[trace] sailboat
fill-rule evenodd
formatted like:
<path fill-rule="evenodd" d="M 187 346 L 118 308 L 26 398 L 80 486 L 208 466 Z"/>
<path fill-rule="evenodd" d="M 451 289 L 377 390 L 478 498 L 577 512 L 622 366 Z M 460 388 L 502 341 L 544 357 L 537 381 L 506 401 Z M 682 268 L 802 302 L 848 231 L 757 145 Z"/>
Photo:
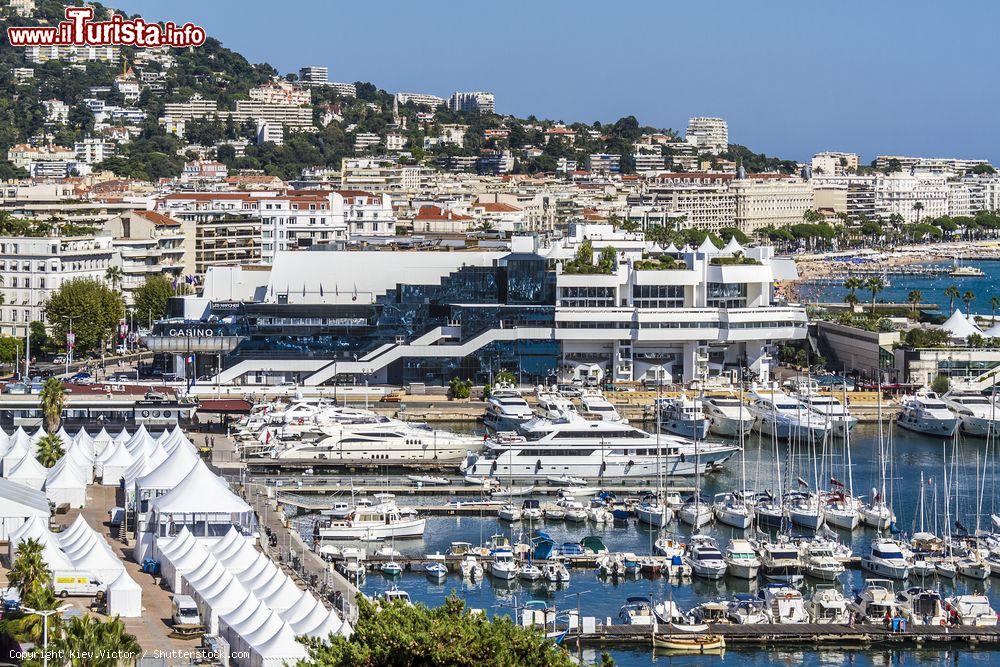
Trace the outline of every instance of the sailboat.
<path fill-rule="evenodd" d="M 853 469 L 851 455 L 851 441 L 850 428 L 844 432 L 843 445 L 843 466 L 846 485 L 831 475 L 829 484 L 834 488 L 823 496 L 823 512 L 826 523 L 832 526 L 846 530 L 853 530 L 860 525 L 861 519 L 859 509 L 861 504 L 854 495 L 853 480 Z M 843 388 L 843 403 L 847 405 L 847 387 L 845 378 Z"/>
<path fill-rule="evenodd" d="M 886 496 L 887 458 L 886 443 L 884 437 L 881 400 L 882 394 L 879 382 L 877 410 L 878 430 L 877 444 L 881 489 L 873 488 L 871 501 L 863 506 L 860 513 L 862 523 L 879 531 L 887 530 L 895 520 L 895 516 Z"/>
<path fill-rule="evenodd" d="M 740 529 L 748 529 L 753 522 L 752 502 L 754 494 L 746 489 L 745 434 L 744 429 L 738 429 L 738 435 L 740 452 L 741 490 L 727 493 L 716 494 L 712 507 L 712 512 L 719 523 Z M 739 399 L 741 411 L 743 408 L 743 388 L 741 379 Z"/>
<path fill-rule="evenodd" d="M 660 459 L 658 454 L 657 459 L 657 491 L 655 495 L 646 499 L 635 508 L 635 513 L 638 521 L 654 527 L 665 527 L 674 517 L 673 509 L 667 505 L 664 493 L 661 472 Z M 660 452 L 661 422 L 661 410 L 656 410 L 656 448 L 658 453 Z"/>
<path fill-rule="evenodd" d="M 695 490 L 694 497 L 682 506 L 678 512 L 678 516 L 681 521 L 691 526 L 693 531 L 697 531 L 702 526 L 710 522 L 713 518 L 712 506 L 702 500 L 700 490 L 701 475 L 696 472 L 695 477 Z M 695 459 L 696 463 L 695 470 L 700 470 L 699 436 L 695 433 L 694 441 Z"/>

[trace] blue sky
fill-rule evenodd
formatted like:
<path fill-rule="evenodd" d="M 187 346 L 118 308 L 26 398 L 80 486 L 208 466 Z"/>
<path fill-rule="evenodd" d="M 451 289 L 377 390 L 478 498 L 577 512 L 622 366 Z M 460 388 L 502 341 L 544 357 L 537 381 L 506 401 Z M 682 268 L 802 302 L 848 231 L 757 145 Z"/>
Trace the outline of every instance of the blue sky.
<path fill-rule="evenodd" d="M 333 81 L 370 81 L 389 91 L 428 92 L 446 96 L 455 90 L 495 91 L 498 112 L 574 121 L 610 121 L 633 113 L 642 124 L 682 129 L 691 115 L 719 115 L 729 120 L 730 140 L 770 154 L 801 160 L 820 150 L 848 150 L 860 153 L 865 163 L 879 153 L 991 159 L 1000 163 L 1000 134 L 994 130 L 1000 98 L 1000 53 L 993 36 L 1000 19 L 1000 3 L 982 0 L 949 3 L 920 0 L 839 0 L 835 2 L 716 0 L 711 2 L 555 0 L 489 2 L 450 0 L 341 2 L 337 0 L 171 0 L 106 0 L 107 4 L 157 20 L 193 21 L 254 62 L 267 61 L 284 73 L 309 64 L 329 66 Z"/>

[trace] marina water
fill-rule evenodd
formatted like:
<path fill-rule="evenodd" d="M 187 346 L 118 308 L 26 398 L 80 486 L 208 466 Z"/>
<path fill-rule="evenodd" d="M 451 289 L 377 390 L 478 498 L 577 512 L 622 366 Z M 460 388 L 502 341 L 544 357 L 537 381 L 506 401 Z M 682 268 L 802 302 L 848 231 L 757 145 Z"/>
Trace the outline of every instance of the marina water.
<path fill-rule="evenodd" d="M 422 571 L 408 572 L 393 580 L 371 571 L 361 589 L 371 597 L 393 586 L 408 591 L 414 601 L 437 607 L 453 591 L 470 606 L 494 614 L 514 615 L 514 610 L 529 600 L 544 600 L 562 613 L 580 606 L 583 615 L 619 624 L 618 611 L 628 596 L 649 596 L 655 603 L 671 597 L 685 611 L 704 601 L 732 598 L 739 593 L 756 593 L 759 584 L 729 577 L 716 582 L 694 577 L 679 584 L 660 577 L 627 578 L 616 582 L 599 577 L 594 569 L 574 568 L 567 584 L 494 580 L 487 574 L 483 582 L 469 583 L 454 573 L 440 583 L 430 581 Z M 528 542 L 535 530 L 544 530 L 558 543 L 578 541 L 589 534 L 600 535 L 610 551 L 650 554 L 658 532 L 632 520 L 627 524 L 600 526 L 553 521 L 505 523 L 497 520 L 496 509 L 484 509 L 481 516 L 429 517 L 423 539 L 395 541 L 393 546 L 405 555 L 418 557 L 446 551 L 452 542 L 463 541 L 479 545 L 498 532 L 515 541 Z M 949 460 L 952 454 L 952 443 L 898 429 L 886 421 L 886 430 L 892 429 L 891 485 L 898 529 L 909 534 L 919 529 L 918 512 L 921 472 L 925 479 L 925 528 L 937 531 L 945 533 L 942 477 L 946 444 Z M 724 660 L 756 665 L 784 662 L 797 664 L 814 659 L 829 664 L 884 664 L 916 661 L 921 664 L 979 664 L 998 657 L 997 653 L 918 650 L 893 651 L 756 649 L 727 650 L 725 657 L 657 657 L 656 663 L 695 664 Z M 986 479 L 980 526 L 987 529 L 997 501 L 992 461 L 983 472 L 984 440 L 960 437 L 957 447 L 961 465 L 952 488 L 957 490 L 960 522 L 972 532 L 976 527 L 977 472 L 976 459 L 980 460 L 980 483 Z M 851 430 L 851 453 L 855 494 L 868 496 L 878 484 L 877 424 L 863 423 Z M 772 441 L 754 431 L 746 442 L 747 487 L 778 491 L 773 481 L 774 455 Z M 974 581 L 959 577 L 953 580 L 930 578 L 922 582 L 911 577 L 905 586 L 920 585 L 940 589 L 943 595 L 984 591 L 995 608 L 1000 607 L 1000 580 Z M 703 476 L 702 489 L 705 497 L 742 487 L 739 457 L 732 458 L 722 470 Z M 651 647 L 609 648 L 619 665 L 650 665 Z M 863 526 L 852 533 L 837 531 L 840 538 L 858 556 L 876 534 Z M 827 448 L 827 470 L 843 481 L 841 439 L 832 439 Z M 865 572 L 850 568 L 837 581 L 847 598 L 864 584 Z M 740 531 L 715 523 L 700 530 L 717 538 L 722 548 Z M 441 504 L 448 498 L 446 489 L 441 496 L 403 496 L 396 499 L 404 505 Z M 793 474 L 813 484 L 811 463 L 804 459 L 792 461 Z M 311 535 L 312 516 L 298 519 L 300 532 L 308 539 Z M 788 479 L 786 445 L 778 443 L 783 476 Z M 690 528 L 675 521 L 667 528 L 687 539 Z M 803 591 L 808 597 L 816 582 L 807 578 Z M 938 487 L 938 508 L 932 507 L 933 488 Z M 373 552 L 380 545 L 352 543 Z M 447 425 L 450 430 L 469 430 L 469 425 Z M 676 483 L 690 486 L 692 479 L 679 479 Z M 950 515 L 955 519 L 953 494 Z"/>

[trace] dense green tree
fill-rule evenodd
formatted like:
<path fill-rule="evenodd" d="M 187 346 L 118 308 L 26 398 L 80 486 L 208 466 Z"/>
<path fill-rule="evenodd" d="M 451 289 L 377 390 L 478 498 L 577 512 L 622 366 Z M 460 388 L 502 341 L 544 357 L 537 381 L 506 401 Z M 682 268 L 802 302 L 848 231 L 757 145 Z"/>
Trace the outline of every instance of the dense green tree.
<path fill-rule="evenodd" d="M 46 319 L 50 323 L 54 337 L 59 340 L 64 340 L 71 321 L 76 340 L 76 349 L 83 353 L 100 348 L 103 343 L 111 340 L 118 324 L 124 315 L 124 303 L 121 295 L 106 285 L 103 281 L 94 279 L 75 279 L 63 284 L 50 298 L 45 306 Z"/>
<path fill-rule="evenodd" d="M 22 542 L 17 548 L 17 553 L 7 577 L 10 585 L 26 590 L 36 583 L 49 584 L 51 573 L 44 559 L 42 543 L 36 539 L 32 538 Z"/>
<path fill-rule="evenodd" d="M 52 468 L 63 456 L 65 452 L 62 438 L 52 432 L 39 439 L 36 445 L 36 451 L 35 456 L 39 463 L 46 468 Z"/>
<path fill-rule="evenodd" d="M 161 319 L 166 314 L 168 299 L 179 292 L 175 289 L 171 280 L 163 274 L 155 274 L 147 278 L 143 285 L 136 289 L 133 295 L 133 308 L 142 321 Z"/>
<path fill-rule="evenodd" d="M 24 348 L 23 341 L 19 338 L 4 335 L 0 335 L 0 362 L 5 363 L 14 363 L 19 357 L 23 358 L 23 350 Z"/>
<path fill-rule="evenodd" d="M 52 377 L 46 379 L 39 395 L 39 399 L 47 431 L 52 434 L 56 433 L 59 429 L 65 402 L 66 390 L 58 378 Z"/>
<path fill-rule="evenodd" d="M 127 632 L 123 622 L 118 618 L 103 620 L 85 614 L 72 617 L 49 649 L 58 655 L 75 656 L 68 662 L 74 667 L 113 667 L 136 664 L 142 655 L 142 650 L 135 636 Z"/>
<path fill-rule="evenodd" d="M 505 617 L 491 618 L 484 614 L 471 614 L 457 596 L 451 594 L 440 607 L 429 609 L 422 605 L 409 605 L 398 602 L 377 607 L 363 598 L 359 599 L 359 616 L 350 639 L 340 637 L 304 639 L 310 656 L 296 667 L 414 667 L 428 665 L 440 667 L 459 667 L 470 665 L 481 667 L 569 667 L 575 663 L 565 651 L 558 648 L 540 632 L 521 627 Z"/>

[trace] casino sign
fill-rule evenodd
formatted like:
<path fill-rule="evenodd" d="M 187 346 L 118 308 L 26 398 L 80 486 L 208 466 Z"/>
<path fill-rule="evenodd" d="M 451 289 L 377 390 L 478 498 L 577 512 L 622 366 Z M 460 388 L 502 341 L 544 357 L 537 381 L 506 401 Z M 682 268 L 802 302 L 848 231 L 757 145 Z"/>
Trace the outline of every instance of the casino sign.
<path fill-rule="evenodd" d="M 167 353 L 209 353 L 213 354 L 228 353 L 237 347 L 246 337 L 239 326 L 225 323 L 184 320 L 164 320 L 154 324 L 152 331 L 144 337 L 144 342 L 149 351 Z"/>

